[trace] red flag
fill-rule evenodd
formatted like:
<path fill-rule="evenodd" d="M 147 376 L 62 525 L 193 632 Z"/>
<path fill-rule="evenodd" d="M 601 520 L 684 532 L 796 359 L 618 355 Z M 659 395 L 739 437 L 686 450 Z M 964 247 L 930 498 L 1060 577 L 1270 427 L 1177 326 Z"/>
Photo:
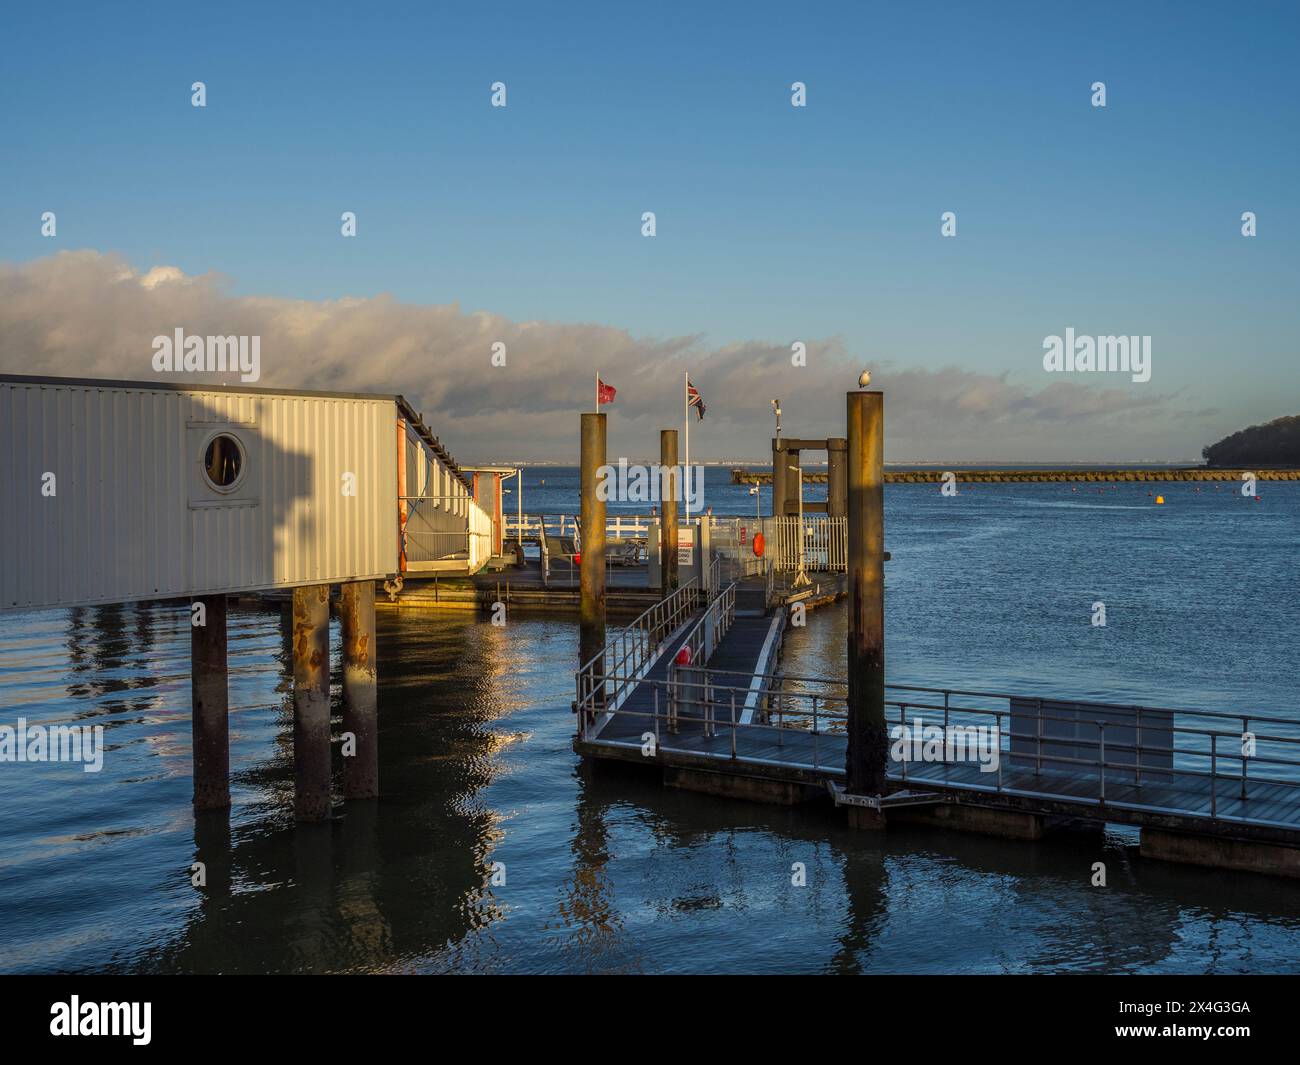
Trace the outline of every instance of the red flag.
<path fill-rule="evenodd" d="M 614 386 L 604 383 L 597 377 L 597 392 L 598 404 L 606 404 L 614 402 L 617 390 Z"/>

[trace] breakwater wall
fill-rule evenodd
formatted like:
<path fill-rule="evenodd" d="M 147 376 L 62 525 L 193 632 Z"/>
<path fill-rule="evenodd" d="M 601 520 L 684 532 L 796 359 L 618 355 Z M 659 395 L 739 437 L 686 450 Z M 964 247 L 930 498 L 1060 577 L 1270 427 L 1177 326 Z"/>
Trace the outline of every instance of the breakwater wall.
<path fill-rule="evenodd" d="M 1144 469 L 1001 470 L 928 469 L 924 470 L 885 470 L 886 484 L 909 483 L 940 483 L 950 471 L 958 482 L 973 483 L 1166 482 L 1240 482 L 1247 472 L 1260 481 L 1300 481 L 1300 469 L 1227 469 L 1194 467 L 1190 468 Z M 731 475 L 732 484 L 771 484 L 772 476 L 770 469 L 732 468 Z M 805 471 L 804 483 L 824 483 L 827 476 L 825 472 Z"/>

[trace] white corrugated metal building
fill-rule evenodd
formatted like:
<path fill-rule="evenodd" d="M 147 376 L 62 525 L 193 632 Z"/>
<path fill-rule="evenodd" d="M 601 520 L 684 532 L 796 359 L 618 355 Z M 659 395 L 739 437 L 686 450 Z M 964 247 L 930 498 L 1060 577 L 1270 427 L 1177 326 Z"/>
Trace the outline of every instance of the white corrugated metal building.
<path fill-rule="evenodd" d="M 392 576 L 408 568 L 407 555 L 448 560 L 430 567 L 473 572 L 487 559 L 478 542 L 490 542 L 491 517 L 472 501 L 472 483 L 401 396 L 0 375 L 0 610 L 243 592 Z M 407 542 L 406 517 L 415 508 L 440 540 L 413 552 Z"/>

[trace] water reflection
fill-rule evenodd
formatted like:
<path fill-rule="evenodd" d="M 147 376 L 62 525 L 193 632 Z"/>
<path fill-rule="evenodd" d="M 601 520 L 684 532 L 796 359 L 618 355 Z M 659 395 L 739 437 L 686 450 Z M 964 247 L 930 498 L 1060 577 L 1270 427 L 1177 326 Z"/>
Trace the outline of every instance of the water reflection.
<path fill-rule="evenodd" d="M 67 697 L 76 700 L 87 700 L 126 692 L 145 691 L 152 697 L 160 678 L 149 666 L 153 663 L 158 645 L 166 641 L 171 625 L 167 606 L 116 604 L 69 610 L 63 642 L 71 674 L 66 686 Z M 110 705 L 142 712 L 154 706 L 154 698 L 110 700 Z"/>
<path fill-rule="evenodd" d="M 601 767 L 593 765 L 579 766 L 576 826 L 571 845 L 572 865 L 556 907 L 556 921 L 551 927 L 561 930 L 561 949 L 572 958 L 576 971 L 601 972 L 613 970 L 636 971 L 636 967 L 626 967 L 624 961 L 632 951 L 625 940 L 622 918 L 617 908 L 614 886 L 609 870 L 608 835 L 604 818 L 604 804 L 595 792 L 595 778 L 601 774 Z"/>
<path fill-rule="evenodd" d="M 1294 971 L 1300 968 L 1300 903 L 1291 883 L 1141 860 L 1132 832 L 1074 833 L 1032 844 L 897 825 L 884 835 L 850 832 L 831 809 L 758 806 L 665 789 L 657 774 L 581 765 L 570 748 L 575 619 L 512 616 L 503 630 L 468 612 L 380 613 L 380 800 L 339 805 L 328 825 L 292 823 L 291 678 L 279 613 L 232 610 L 230 621 L 232 809 L 229 819 L 194 819 L 190 804 L 188 612 L 172 604 L 0 616 L 0 691 L 8 713 L 52 722 L 93 716 L 114 728 L 103 774 L 57 765 L 4 766 L 0 777 L 0 970 L 633 972 Z M 1240 667 L 1256 709 L 1292 710 L 1295 677 L 1287 669 L 1295 570 L 1284 563 L 1295 536 L 1277 490 L 1266 513 L 1190 514 L 1192 503 L 1143 522 L 1118 556 L 1098 556 L 1097 511 L 1026 506 L 980 491 L 958 511 L 924 495 L 891 497 L 890 680 L 1003 689 L 1016 686 L 1201 705 Z M 843 613 L 815 610 L 805 630 L 791 630 L 784 665 L 793 673 L 831 672 L 843 660 Z M 1197 569 L 1195 602 L 1171 564 L 1191 552 L 1212 555 L 1216 565 Z M 1087 603 L 1109 597 L 1112 625 L 1100 632 L 1086 626 Z M 1243 566 L 1278 585 L 1253 603 Z M 206 864 L 206 888 L 189 886 L 194 861 Z M 1108 887 L 1092 887 L 1092 864 L 1105 862 Z M 791 883 L 794 863 L 806 868 L 806 886 Z M 505 884 L 489 882 L 496 862 L 505 864 Z M 1231 523 L 1207 534 L 1196 521 Z M 1206 655 L 1207 640 L 1235 653 Z"/>
<path fill-rule="evenodd" d="M 511 703 L 493 682 L 506 671 L 492 661 L 502 653 L 500 644 L 473 639 L 473 621 L 439 618 L 437 626 L 400 623 L 380 618 L 381 800 L 338 803 L 334 820 L 319 827 L 291 822 L 292 746 L 282 745 L 272 757 L 245 764 L 235 776 L 239 789 L 278 797 L 273 815 L 231 829 L 221 817 L 194 821 L 194 859 L 207 865 L 208 882 L 180 933 L 164 946 L 141 957 L 136 966 L 144 970 L 245 972 L 371 970 L 409 967 L 443 951 L 454 954 L 458 941 L 500 919 L 504 910 L 488 888 L 490 841 L 499 836 L 494 812 L 477 804 L 474 796 L 492 781 L 494 740 L 486 725 Z M 278 709 L 280 736 L 291 735 L 291 706 L 287 700 Z M 336 794 L 341 783 L 336 755 Z"/>

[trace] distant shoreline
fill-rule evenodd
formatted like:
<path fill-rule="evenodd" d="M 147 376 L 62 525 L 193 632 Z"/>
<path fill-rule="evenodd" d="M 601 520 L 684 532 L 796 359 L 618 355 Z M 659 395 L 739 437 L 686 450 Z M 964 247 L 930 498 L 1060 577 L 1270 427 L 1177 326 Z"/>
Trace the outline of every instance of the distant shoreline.
<path fill-rule="evenodd" d="M 1010 471 L 1023 470 L 1067 470 L 1078 471 L 1103 470 L 1192 470 L 1235 469 L 1239 467 L 1215 467 L 1193 459 L 1178 462 L 1164 461 L 1139 461 L 1106 463 L 1079 461 L 1033 462 L 968 461 L 964 462 L 940 461 L 917 461 L 885 462 L 885 469 L 894 471 L 963 470 Z M 527 469 L 549 468 L 558 469 L 578 469 L 572 460 L 477 460 L 466 464 L 511 467 Z M 767 459 L 741 460 L 693 459 L 692 464 L 708 468 L 770 470 L 770 463 Z M 659 456 L 612 456 L 608 459 L 613 464 L 623 457 L 630 463 L 652 464 L 658 461 Z M 827 462 L 823 459 L 803 461 L 803 469 L 826 469 Z M 1295 467 L 1276 465 L 1272 468 L 1291 469 Z M 1271 468 L 1262 465 L 1257 469 Z"/>
<path fill-rule="evenodd" d="M 957 482 L 977 483 L 1096 482 L 1240 482 L 1246 473 L 1261 481 L 1300 481 L 1300 469 L 1189 467 L 1158 467 L 1039 468 L 1027 467 L 979 468 L 893 468 L 886 466 L 885 483 L 940 483 L 950 472 Z M 771 484 L 771 469 L 736 467 L 731 470 L 732 484 Z M 827 473 L 804 473 L 805 480 L 814 483 L 824 483 Z"/>
<path fill-rule="evenodd" d="M 954 474 L 957 481 L 971 483 L 1128 482 L 1240 482 L 1244 473 L 1253 474 L 1259 481 L 1300 481 L 1300 467 L 1224 467 L 1199 464 L 1138 463 L 1109 465 L 1071 464 L 999 464 L 885 463 L 885 483 L 939 483 L 949 471 Z M 729 471 L 732 485 L 771 484 L 771 467 L 762 464 L 704 462 L 698 465 Z M 827 478 L 825 462 L 804 464 L 804 477 L 809 484 L 823 484 Z M 505 463 L 529 470 L 577 470 L 575 465 L 559 462 Z"/>

